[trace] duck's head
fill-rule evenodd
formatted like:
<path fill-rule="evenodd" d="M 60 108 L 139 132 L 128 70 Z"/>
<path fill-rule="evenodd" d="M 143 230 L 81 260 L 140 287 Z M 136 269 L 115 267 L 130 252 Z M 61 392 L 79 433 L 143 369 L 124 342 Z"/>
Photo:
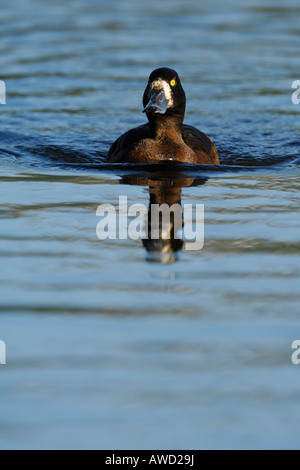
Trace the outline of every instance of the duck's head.
<path fill-rule="evenodd" d="M 144 110 L 150 122 L 163 116 L 168 117 L 174 117 L 183 121 L 186 104 L 186 96 L 181 84 L 180 79 L 176 71 L 168 68 L 159 68 L 151 73 L 148 84 L 144 94 L 143 100 Z"/>

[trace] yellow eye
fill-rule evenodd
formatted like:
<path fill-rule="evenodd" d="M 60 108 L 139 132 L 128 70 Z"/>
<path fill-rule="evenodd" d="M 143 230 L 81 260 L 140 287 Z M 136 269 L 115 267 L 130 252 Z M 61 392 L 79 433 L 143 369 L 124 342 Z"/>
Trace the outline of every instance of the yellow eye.
<path fill-rule="evenodd" d="M 176 84 L 176 80 L 174 78 L 170 83 L 170 84 L 173 88 Z"/>

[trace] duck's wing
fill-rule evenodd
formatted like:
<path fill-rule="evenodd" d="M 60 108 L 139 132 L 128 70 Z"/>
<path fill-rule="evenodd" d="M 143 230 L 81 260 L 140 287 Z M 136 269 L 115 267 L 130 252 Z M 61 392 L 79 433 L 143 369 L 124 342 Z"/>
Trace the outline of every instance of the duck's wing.
<path fill-rule="evenodd" d="M 110 149 L 107 156 L 107 161 L 110 163 L 122 163 L 126 160 L 126 156 L 129 150 L 136 145 L 142 140 L 150 137 L 150 124 L 146 124 L 128 131 L 117 139 L 113 144 Z"/>
<path fill-rule="evenodd" d="M 217 165 L 221 163 L 220 162 L 217 150 L 212 140 L 204 133 L 200 131 L 196 128 L 188 125 L 183 125 L 183 139 L 186 144 L 195 152 L 198 157 L 198 163 L 207 164 L 213 164 Z"/>

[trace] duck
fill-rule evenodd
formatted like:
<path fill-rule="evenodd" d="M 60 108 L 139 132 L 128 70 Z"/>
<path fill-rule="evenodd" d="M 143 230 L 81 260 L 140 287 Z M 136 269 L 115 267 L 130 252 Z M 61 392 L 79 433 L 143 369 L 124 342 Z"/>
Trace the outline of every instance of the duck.
<path fill-rule="evenodd" d="M 220 165 L 218 152 L 213 141 L 204 133 L 192 126 L 184 124 L 186 105 L 186 95 L 177 72 L 172 69 L 164 67 L 154 70 L 151 74 L 143 96 L 143 111 L 149 121 L 145 124 L 128 131 L 116 140 L 111 147 L 107 156 L 107 163 L 148 163 L 152 164 L 172 162 L 181 163 Z"/>

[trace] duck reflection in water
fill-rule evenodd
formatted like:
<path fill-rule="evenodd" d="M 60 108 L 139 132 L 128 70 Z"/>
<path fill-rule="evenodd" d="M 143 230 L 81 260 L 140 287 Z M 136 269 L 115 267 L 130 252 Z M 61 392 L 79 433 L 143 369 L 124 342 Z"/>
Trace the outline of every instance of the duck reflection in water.
<path fill-rule="evenodd" d="M 149 177 L 137 176 L 127 176 L 122 179 L 122 183 L 131 185 L 148 186 L 150 199 L 144 229 L 146 237 L 142 240 L 147 253 L 147 261 L 152 263 L 169 264 L 179 260 L 181 252 L 184 248 L 185 243 L 182 238 L 182 230 L 184 227 L 184 212 L 182 206 L 182 189 L 186 187 L 196 186 L 205 184 L 206 179 L 196 179 L 192 177 L 185 177 L 178 172 L 174 175 L 168 177 L 164 174 L 157 173 Z M 166 218 L 162 214 L 162 208 L 165 207 Z"/>

